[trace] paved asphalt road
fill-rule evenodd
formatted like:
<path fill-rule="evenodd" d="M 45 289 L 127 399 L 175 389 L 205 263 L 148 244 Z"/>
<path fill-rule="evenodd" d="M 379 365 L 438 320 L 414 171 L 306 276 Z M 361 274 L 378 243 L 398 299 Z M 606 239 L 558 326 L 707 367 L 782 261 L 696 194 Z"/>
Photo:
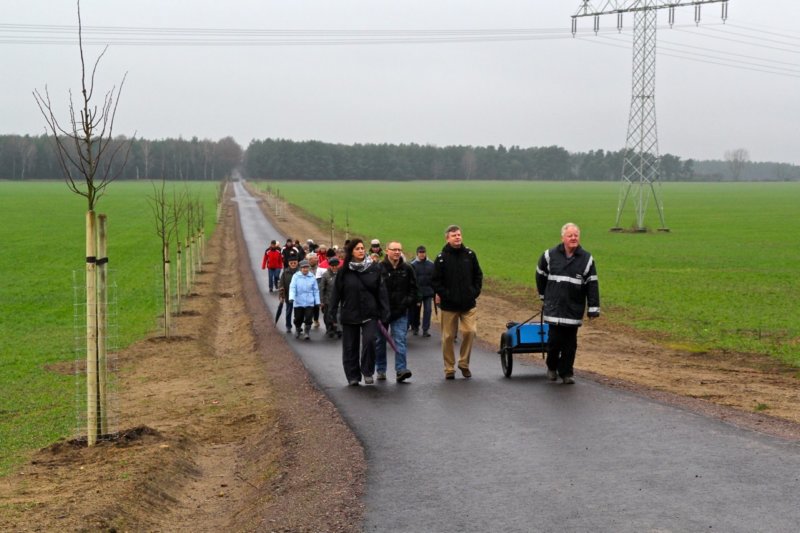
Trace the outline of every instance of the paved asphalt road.
<path fill-rule="evenodd" d="M 393 378 L 372 386 L 347 387 L 342 367 L 340 344 L 322 337 L 324 328 L 313 333 L 311 342 L 288 339 L 321 389 L 330 397 L 365 447 L 368 461 L 365 531 L 451 532 L 537 531 L 690 532 L 800 532 L 800 445 L 734 427 L 709 418 L 584 380 L 571 387 L 546 381 L 542 367 L 516 362 L 512 379 L 504 379 L 497 354 L 474 349 L 471 380 L 444 381 L 438 335 L 429 338 L 409 337 L 409 367 L 414 374 L 407 384 L 397 384 Z M 236 198 L 254 273 L 271 311 L 277 309 L 277 296 L 268 294 L 266 272 L 259 270 L 263 252 L 270 239 L 282 237 L 263 216 L 253 198 L 236 182 Z"/>

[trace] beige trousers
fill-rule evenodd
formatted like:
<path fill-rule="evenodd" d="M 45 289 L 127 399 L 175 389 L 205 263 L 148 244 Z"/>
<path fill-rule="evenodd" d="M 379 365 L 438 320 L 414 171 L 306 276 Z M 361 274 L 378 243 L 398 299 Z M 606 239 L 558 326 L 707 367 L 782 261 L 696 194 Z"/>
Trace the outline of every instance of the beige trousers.
<path fill-rule="evenodd" d="M 458 363 L 459 368 L 469 368 L 470 357 L 472 345 L 477 332 L 477 308 L 473 307 L 470 311 L 459 312 L 440 310 L 442 339 L 442 346 L 445 374 L 455 373 L 455 364 L 454 341 L 457 331 L 459 332 L 460 356 Z"/>

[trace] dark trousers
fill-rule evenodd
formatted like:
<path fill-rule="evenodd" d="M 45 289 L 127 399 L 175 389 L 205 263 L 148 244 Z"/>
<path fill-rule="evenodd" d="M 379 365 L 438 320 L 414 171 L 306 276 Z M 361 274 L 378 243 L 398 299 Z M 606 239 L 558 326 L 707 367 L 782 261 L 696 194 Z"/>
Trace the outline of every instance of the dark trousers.
<path fill-rule="evenodd" d="M 549 324 L 549 334 L 546 363 L 548 369 L 557 371 L 560 377 L 569 377 L 573 376 L 573 369 L 577 348 L 577 337 L 578 327 Z"/>
<path fill-rule="evenodd" d="M 326 311 L 322 313 L 323 318 L 326 329 L 326 334 L 330 336 L 334 336 L 339 333 L 340 329 L 338 322 L 338 316 L 331 313 L 326 309 Z"/>
<path fill-rule="evenodd" d="M 417 302 L 413 307 L 410 307 L 408 312 L 409 322 L 409 330 L 418 331 L 420 327 L 420 314 L 422 314 L 422 319 L 421 323 L 423 332 L 427 332 L 430 328 L 431 321 L 432 303 L 433 297 L 424 297 L 421 302 Z"/>
<path fill-rule="evenodd" d="M 306 326 L 306 332 L 310 332 L 312 320 L 314 307 L 294 307 L 294 324 L 297 332 L 301 332 L 301 327 L 304 323 Z"/>
<path fill-rule="evenodd" d="M 375 368 L 375 339 L 377 331 L 376 320 L 370 320 L 361 324 L 342 324 L 342 358 L 344 371 L 348 381 L 361 381 L 361 376 L 373 376 Z"/>
<path fill-rule="evenodd" d="M 291 331 L 293 315 L 293 301 L 288 301 L 288 300 L 284 302 L 285 308 L 284 307 L 285 314 L 285 324 L 287 331 Z"/>

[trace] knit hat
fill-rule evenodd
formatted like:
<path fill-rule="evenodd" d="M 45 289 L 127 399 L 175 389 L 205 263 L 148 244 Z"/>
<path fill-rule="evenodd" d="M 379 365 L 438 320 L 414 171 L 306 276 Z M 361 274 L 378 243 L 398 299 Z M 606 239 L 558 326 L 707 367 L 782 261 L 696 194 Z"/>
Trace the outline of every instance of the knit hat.
<path fill-rule="evenodd" d="M 422 245 L 421 245 L 416 248 L 417 253 L 422 252 L 426 252 L 426 247 Z"/>
<path fill-rule="evenodd" d="M 300 261 L 299 266 L 299 268 L 310 267 L 309 263 L 308 261 L 304 259 L 305 260 Z"/>
<path fill-rule="evenodd" d="M 332 257 L 328 262 L 329 266 L 338 266 L 339 264 L 340 263 L 338 258 L 334 257 Z"/>
<path fill-rule="evenodd" d="M 374 239 L 371 241 L 371 245 L 379 245 L 381 244 L 379 240 L 378 239 Z"/>

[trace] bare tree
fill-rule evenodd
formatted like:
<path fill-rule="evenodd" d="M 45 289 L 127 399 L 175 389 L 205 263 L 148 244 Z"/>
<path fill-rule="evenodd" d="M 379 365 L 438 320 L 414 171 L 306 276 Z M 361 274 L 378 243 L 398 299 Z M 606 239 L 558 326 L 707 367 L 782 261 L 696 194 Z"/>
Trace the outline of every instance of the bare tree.
<path fill-rule="evenodd" d="M 153 184 L 153 195 L 148 197 L 154 216 L 156 232 L 161 242 L 162 258 L 162 277 L 164 328 L 164 337 L 169 338 L 171 329 L 171 318 L 173 314 L 171 292 L 170 245 L 173 235 L 177 235 L 178 225 L 183 208 L 182 199 L 173 190 L 173 203 L 169 203 L 166 188 L 166 180 L 162 179 L 160 185 Z M 178 276 L 180 276 L 180 265 L 178 265 Z"/>
<path fill-rule="evenodd" d="M 187 201 L 185 193 L 179 194 L 175 188 L 173 188 L 173 200 L 170 209 L 170 221 L 173 226 L 177 245 L 176 246 L 176 314 L 181 314 L 182 294 L 182 262 L 181 245 L 179 231 L 179 226 L 186 210 L 186 205 Z"/>
<path fill-rule="evenodd" d="M 739 180 L 746 165 L 750 160 L 748 151 L 742 147 L 734 150 L 727 150 L 725 153 L 725 160 L 731 172 L 732 177 L 735 182 Z"/>
<path fill-rule="evenodd" d="M 186 278 L 185 294 L 188 298 L 191 294 L 194 282 L 194 272 L 193 268 L 194 262 L 194 245 L 193 230 L 195 222 L 195 204 L 189 198 L 189 193 L 187 187 L 187 197 L 185 215 L 184 219 L 186 223 L 186 231 L 184 245 L 185 253 L 184 257 L 185 267 L 185 280 Z"/>
<path fill-rule="evenodd" d="M 205 208 L 198 194 L 195 199 L 196 231 L 196 258 L 197 262 L 196 267 L 196 272 L 203 272 L 203 262 L 205 254 L 205 233 L 204 229 L 205 225 Z"/>
<path fill-rule="evenodd" d="M 130 150 L 131 141 L 113 142 L 113 128 L 120 94 L 125 80 L 125 75 L 118 90 L 115 86 L 105 94 L 99 106 L 93 101 L 97 68 L 107 49 L 103 49 L 92 66 L 91 72 L 87 72 L 82 39 L 80 0 L 77 0 L 78 40 L 81 69 L 81 97 L 76 105 L 71 89 L 69 101 L 69 120 L 66 127 L 57 119 L 47 86 L 43 93 L 33 90 L 33 96 L 55 142 L 58 161 L 69 190 L 87 199 L 88 207 L 86 218 L 86 242 L 87 400 L 87 443 L 93 447 L 99 435 L 105 434 L 103 399 L 105 384 L 101 381 L 104 375 L 105 361 L 99 359 L 97 354 L 104 354 L 106 340 L 102 334 L 106 324 L 98 324 L 98 313 L 101 321 L 104 314 L 98 310 L 98 303 L 106 300 L 103 286 L 98 287 L 97 257 L 98 237 L 95 209 L 97 202 L 110 182 L 122 173 Z M 116 157 L 123 157 L 122 164 L 113 165 Z M 108 258 L 101 257 L 103 265 Z"/>

